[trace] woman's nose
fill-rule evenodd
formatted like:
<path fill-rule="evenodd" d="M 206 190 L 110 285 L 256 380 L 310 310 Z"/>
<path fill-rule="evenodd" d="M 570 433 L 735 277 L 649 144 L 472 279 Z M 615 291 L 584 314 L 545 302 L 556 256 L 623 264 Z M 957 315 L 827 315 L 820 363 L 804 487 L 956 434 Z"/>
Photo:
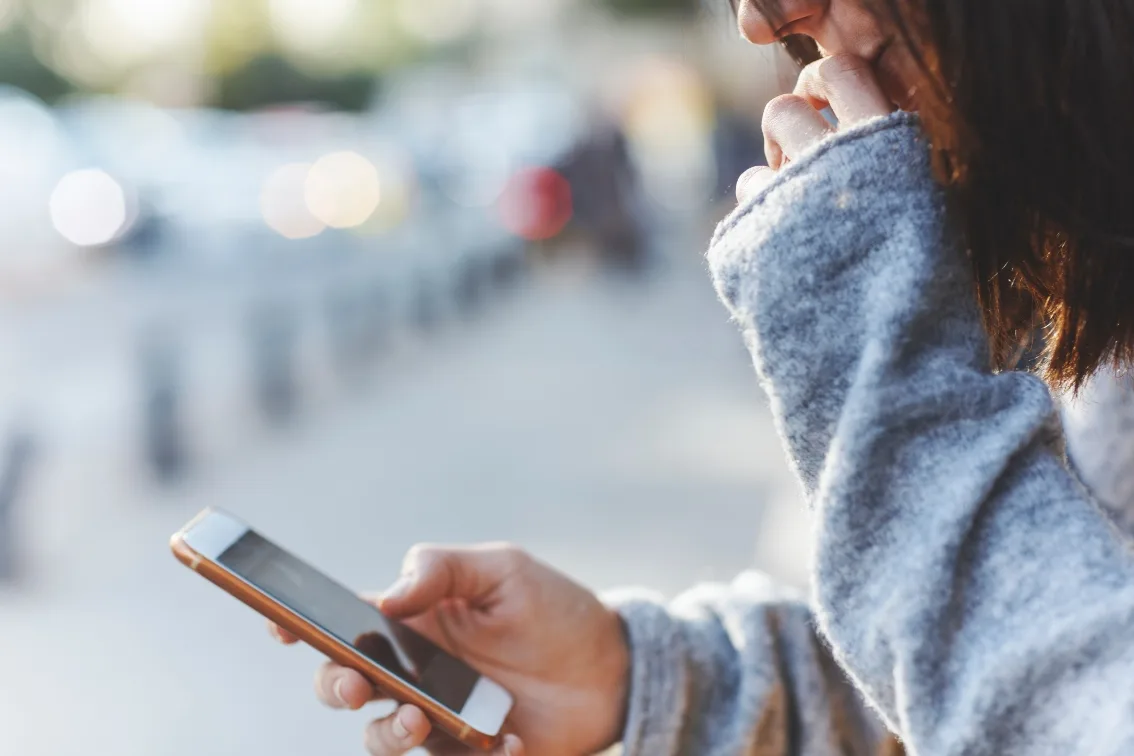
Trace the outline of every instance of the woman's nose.
<path fill-rule="evenodd" d="M 745 0 L 741 0 L 738 13 L 738 24 L 741 35 L 754 44 L 761 45 L 771 44 L 790 34 L 801 33 L 808 34 L 808 27 L 823 14 L 827 0 Z"/>

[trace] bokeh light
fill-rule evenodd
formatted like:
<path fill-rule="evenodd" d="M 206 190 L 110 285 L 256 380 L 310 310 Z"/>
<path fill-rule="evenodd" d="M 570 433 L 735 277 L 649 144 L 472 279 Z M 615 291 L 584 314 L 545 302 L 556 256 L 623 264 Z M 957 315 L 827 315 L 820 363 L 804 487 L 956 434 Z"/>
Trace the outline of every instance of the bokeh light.
<path fill-rule="evenodd" d="M 291 163 L 280 167 L 269 176 L 263 184 L 260 200 L 261 214 L 267 225 L 282 236 L 289 239 L 301 239 L 313 237 L 325 230 L 326 225 L 311 213 L 306 203 L 305 192 L 306 183 L 312 167 L 310 163 Z"/>
<path fill-rule="evenodd" d="M 560 174 L 551 168 L 537 167 L 522 170 L 516 173 L 509 182 L 498 204 L 499 216 L 502 223 L 509 231 L 524 239 L 538 241 L 554 238 L 565 228 L 574 213 L 570 183 Z"/>
<path fill-rule="evenodd" d="M 333 45 L 348 27 L 358 5 L 358 0 L 270 0 L 269 8 L 273 32 L 283 45 L 297 52 L 319 52 Z"/>
<path fill-rule="evenodd" d="M 381 188 L 377 169 L 368 159 L 355 152 L 343 151 L 324 155 L 312 165 L 305 178 L 304 193 L 306 205 L 312 216 L 327 226 L 334 228 L 351 228 L 364 224 L 377 209 L 381 200 Z"/>
<path fill-rule="evenodd" d="M 13 23 L 17 19 L 19 7 L 17 0 L 0 0 L 0 31 L 8 29 Z"/>
<path fill-rule="evenodd" d="M 645 59 L 634 72 L 631 90 L 625 107 L 623 125 L 637 164 L 643 175 L 643 184 L 649 194 L 665 208 L 676 211 L 695 206 L 708 198 L 716 177 L 711 138 L 714 125 L 713 103 L 707 85 L 699 74 L 682 61 L 660 57 Z"/>
<path fill-rule="evenodd" d="M 427 43 L 440 44 L 454 42 L 470 34 L 479 15 L 477 0 L 398 0 L 396 7 L 396 18 L 404 30 L 411 35 Z"/>
<path fill-rule="evenodd" d="M 85 0 L 82 10 L 83 28 L 89 45 L 103 61 L 126 65 L 154 55 L 182 48 L 200 40 L 204 32 L 211 8 L 211 0 Z"/>
<path fill-rule="evenodd" d="M 376 210 L 361 227 L 357 227 L 360 233 L 373 235 L 385 233 L 401 225 L 411 218 L 418 195 L 417 177 L 412 157 L 402 149 L 392 145 L 388 145 L 380 149 L 375 162 L 380 180 L 381 197 Z"/>
<path fill-rule="evenodd" d="M 53 225 L 60 235 L 74 244 L 85 247 L 105 245 L 113 241 L 126 231 L 130 222 L 130 216 L 126 193 L 121 184 L 104 171 L 96 169 L 85 169 L 68 173 L 59 182 L 51 196 L 49 205 Z"/>

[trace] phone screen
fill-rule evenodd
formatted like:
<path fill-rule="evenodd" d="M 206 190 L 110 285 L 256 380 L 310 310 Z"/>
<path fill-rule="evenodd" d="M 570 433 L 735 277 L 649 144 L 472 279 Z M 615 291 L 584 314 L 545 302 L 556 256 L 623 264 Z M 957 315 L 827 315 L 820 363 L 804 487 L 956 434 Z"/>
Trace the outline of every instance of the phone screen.
<path fill-rule="evenodd" d="M 402 624 L 389 619 L 344 587 L 253 531 L 249 530 L 217 558 L 220 564 L 339 640 L 352 647 L 390 673 L 409 683 L 456 714 L 460 713 L 479 677 L 478 673 L 425 638 Z"/>

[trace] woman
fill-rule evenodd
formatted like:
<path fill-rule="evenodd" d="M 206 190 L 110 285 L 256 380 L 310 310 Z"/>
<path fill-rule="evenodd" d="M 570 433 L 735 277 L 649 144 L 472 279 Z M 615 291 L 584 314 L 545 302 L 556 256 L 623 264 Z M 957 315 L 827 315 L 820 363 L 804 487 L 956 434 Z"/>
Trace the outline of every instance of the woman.
<path fill-rule="evenodd" d="M 1034 376 L 1003 368 L 1037 322 L 1047 327 L 1046 379 L 1055 387 L 1080 387 L 1101 367 L 1128 363 L 1134 348 L 1134 227 L 1126 206 L 1134 174 L 1134 6 L 1132 0 L 930 0 L 783 0 L 777 8 L 747 0 L 739 8 L 740 29 L 755 44 L 810 37 L 825 57 L 803 69 L 795 93 L 772 101 L 763 118 L 770 167 L 744 176 L 740 207 L 717 231 L 708 254 L 717 289 L 741 327 L 816 521 L 813 608 L 746 574 L 729 586 L 702 586 L 667 607 L 647 596 L 596 597 L 511 547 L 414 549 L 401 582 L 380 600 L 382 609 L 452 643 L 464 657 L 516 693 L 518 705 L 501 754 L 579 754 L 620 742 L 630 754 L 867 754 L 901 747 L 916 754 L 1134 754 L 1134 553 L 1066 461 L 1058 415 L 1047 387 Z M 430 726 L 418 709 L 403 707 L 367 730 L 372 754 L 399 754 L 426 739 Z M 321 697 L 332 706 L 358 708 L 376 694 L 357 673 L 327 665 L 316 680 Z M 817 110 L 829 105 L 840 123 L 834 130 Z"/>

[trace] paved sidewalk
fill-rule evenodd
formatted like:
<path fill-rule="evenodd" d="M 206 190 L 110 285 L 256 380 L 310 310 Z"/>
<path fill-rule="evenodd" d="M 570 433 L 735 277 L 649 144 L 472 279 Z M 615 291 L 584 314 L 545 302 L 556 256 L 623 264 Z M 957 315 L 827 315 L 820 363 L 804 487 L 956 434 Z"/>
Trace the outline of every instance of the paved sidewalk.
<path fill-rule="evenodd" d="M 230 508 L 329 573 L 360 589 L 380 587 L 395 574 L 403 550 L 416 541 L 516 540 L 596 588 L 637 582 L 675 592 L 699 579 L 725 579 L 759 559 L 779 573 L 797 575 L 803 545 L 801 508 L 746 354 L 696 259 L 672 263 L 640 287 L 569 274 L 546 275 L 477 324 L 450 329 L 429 349 L 402 356 L 367 385 L 312 409 L 296 427 L 277 434 L 241 432 L 247 447 L 217 462 L 172 494 L 108 473 L 71 492 L 57 485 L 24 524 L 45 530 L 69 519 L 65 501 L 83 499 L 70 525 L 35 549 L 40 558 L 28 589 L 0 592 L 0 753 L 17 755 L 228 756 L 361 753 L 361 724 L 374 713 L 327 713 L 313 702 L 309 681 L 319 657 L 307 649 L 283 649 L 268 641 L 256 616 L 177 565 L 167 552 L 167 536 L 201 506 Z"/>

